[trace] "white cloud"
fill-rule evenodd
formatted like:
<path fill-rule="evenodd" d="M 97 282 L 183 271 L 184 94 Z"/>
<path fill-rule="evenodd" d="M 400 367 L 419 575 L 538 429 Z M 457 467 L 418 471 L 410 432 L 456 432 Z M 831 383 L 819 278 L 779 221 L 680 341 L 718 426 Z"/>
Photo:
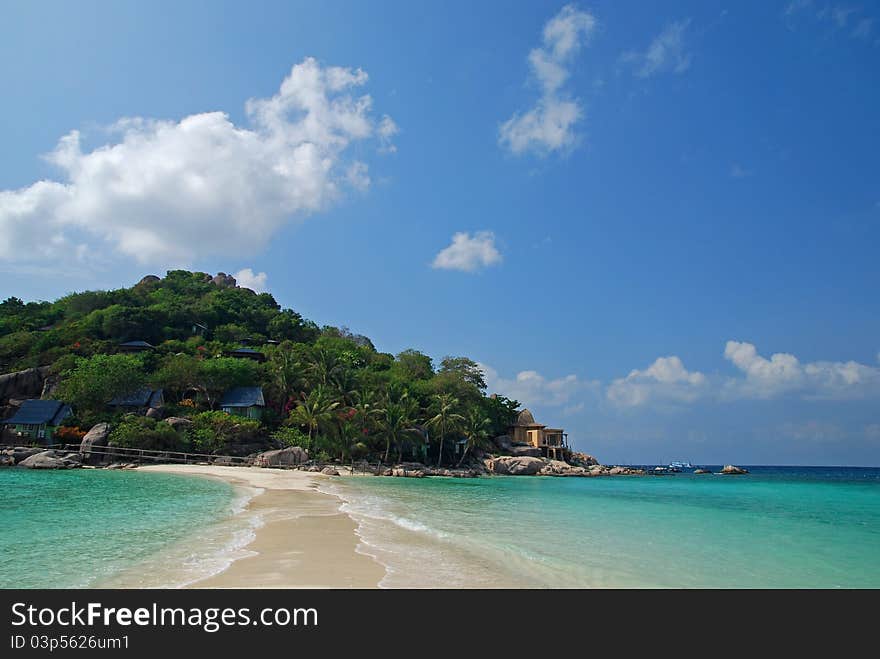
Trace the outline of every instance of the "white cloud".
<path fill-rule="evenodd" d="M 104 254 L 109 247 L 117 256 L 155 265 L 187 265 L 205 256 L 238 256 L 259 251 L 283 225 L 329 207 L 350 185 L 361 190 L 369 185 L 366 164 L 348 158 L 349 145 L 376 137 L 381 148 L 389 150 L 397 127 L 388 116 L 377 124 L 372 117 L 370 95 L 356 95 L 355 90 L 367 83 L 368 75 L 360 69 L 325 67 L 310 57 L 293 67 L 274 97 L 248 100 L 246 108 L 251 127 L 235 126 L 224 112 L 205 112 L 174 121 L 134 118 L 122 119 L 111 128 L 117 141 L 86 150 L 78 130 L 63 137 L 47 159 L 61 170 L 63 181 L 40 181 L 22 189 L 0 191 L 0 260 L 16 263 L 66 259 L 74 248 Z"/>
<path fill-rule="evenodd" d="M 729 396 L 755 398 L 768 398 L 792 392 L 797 392 L 808 398 L 861 398 L 880 394 L 880 369 L 853 361 L 841 362 L 819 361 L 802 364 L 794 355 L 786 353 L 775 353 L 768 359 L 758 354 L 756 347 L 748 342 L 728 341 L 723 355 L 745 374 L 745 379 L 730 379 L 725 386 L 725 394 Z"/>
<path fill-rule="evenodd" d="M 707 378 L 700 372 L 687 370 L 679 357 L 675 356 L 659 357 L 647 368 L 643 370 L 634 369 L 626 377 L 614 380 L 607 388 L 606 395 L 609 401 L 621 407 L 635 407 L 650 403 L 684 403 L 691 402 L 707 392 Z"/>
<path fill-rule="evenodd" d="M 238 286 L 250 289 L 258 293 L 266 292 L 267 274 L 264 272 L 255 273 L 251 268 L 244 268 L 233 275 L 237 282 Z"/>
<path fill-rule="evenodd" d="M 662 32 L 654 38 L 649 46 L 644 52 L 634 51 L 629 51 L 622 56 L 621 61 L 633 65 L 635 76 L 643 78 L 649 77 L 659 73 L 670 72 L 678 74 L 685 72 L 690 66 L 691 56 L 685 49 L 684 39 L 686 31 L 690 23 L 690 19 L 673 22 L 666 26 Z"/>
<path fill-rule="evenodd" d="M 502 262 L 502 257 L 495 245 L 495 235 L 490 231 L 478 231 L 471 236 L 469 232 L 458 232 L 453 235 L 451 244 L 440 251 L 433 260 L 432 267 L 436 269 L 446 269 L 473 272 Z"/>
<path fill-rule="evenodd" d="M 386 114 L 379 123 L 377 131 L 380 141 L 380 152 L 387 153 L 393 153 L 397 151 L 396 147 L 392 142 L 393 137 L 399 133 L 399 128 L 392 118 Z"/>
<path fill-rule="evenodd" d="M 542 154 L 573 147 L 578 141 L 573 126 L 584 116 L 579 101 L 567 98 L 562 89 L 570 74 L 569 68 L 573 57 L 588 40 L 597 25 L 594 16 L 578 9 L 573 5 L 567 5 L 543 27 L 542 46 L 531 51 L 528 60 L 532 74 L 541 88 L 541 95 L 534 107 L 523 113 L 516 113 L 501 125 L 499 131 L 499 143 L 516 155 L 531 151 Z"/>
<path fill-rule="evenodd" d="M 482 363 L 478 365 L 484 374 L 488 392 L 499 394 L 518 401 L 524 406 L 546 405 L 551 406 L 565 406 L 569 413 L 575 413 L 583 408 L 583 402 L 572 403 L 572 398 L 598 388 L 599 383 L 594 381 L 583 381 L 573 374 L 554 379 L 549 379 L 534 370 L 521 371 L 512 379 L 501 378 L 495 369 Z"/>

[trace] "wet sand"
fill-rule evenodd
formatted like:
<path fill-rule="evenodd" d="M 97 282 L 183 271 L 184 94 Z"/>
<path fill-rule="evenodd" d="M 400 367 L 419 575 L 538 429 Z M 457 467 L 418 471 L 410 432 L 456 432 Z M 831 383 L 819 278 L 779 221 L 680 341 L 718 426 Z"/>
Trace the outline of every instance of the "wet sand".
<path fill-rule="evenodd" d="M 329 477 L 314 473 L 288 470 L 200 465 L 154 465 L 140 470 L 203 476 L 220 479 L 238 487 L 256 488 L 258 492 L 244 512 L 250 515 L 259 514 L 264 523 L 256 529 L 254 539 L 244 548 L 249 555 L 234 561 L 227 569 L 215 575 L 189 584 L 190 588 L 376 588 L 385 575 L 385 568 L 372 557 L 357 551 L 359 540 L 356 521 L 339 511 L 340 499 L 317 490 L 318 482 Z"/>

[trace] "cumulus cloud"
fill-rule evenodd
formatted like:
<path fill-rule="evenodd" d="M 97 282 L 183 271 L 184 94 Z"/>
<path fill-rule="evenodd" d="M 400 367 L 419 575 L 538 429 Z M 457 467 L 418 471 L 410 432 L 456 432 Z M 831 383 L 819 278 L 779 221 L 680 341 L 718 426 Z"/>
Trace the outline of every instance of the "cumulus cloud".
<path fill-rule="evenodd" d="M 266 291 L 267 278 L 267 274 L 264 272 L 255 273 L 251 268 L 244 268 L 233 275 L 238 285 L 244 288 L 248 288 L 256 292 L 261 293 Z"/>
<path fill-rule="evenodd" d="M 738 397 L 767 398 L 793 392 L 797 392 L 808 398 L 861 398 L 880 394 L 880 368 L 861 364 L 852 360 L 844 362 L 821 361 L 802 363 L 794 355 L 787 353 L 776 353 L 767 358 L 760 355 L 754 345 L 747 342 L 727 341 L 724 355 L 735 367 L 745 374 L 745 378 L 729 379 L 725 386 L 725 394 Z"/>
<path fill-rule="evenodd" d="M 376 138 L 380 149 L 391 150 L 396 124 L 387 116 L 377 123 L 371 115 L 371 96 L 356 92 L 368 82 L 367 73 L 359 69 L 323 66 L 311 57 L 294 66 L 274 97 L 250 99 L 246 104 L 249 127 L 235 126 L 225 112 L 207 112 L 172 121 L 138 118 L 121 119 L 110 130 L 116 140 L 92 149 L 84 148 L 81 133 L 73 129 L 46 158 L 62 172 L 61 181 L 39 181 L 23 189 L 0 191 L 0 261 L 19 262 L 68 258 L 75 250 L 100 251 L 107 247 L 121 257 L 156 265 L 188 265 L 200 257 L 257 253 L 283 225 L 327 208 L 349 188 L 364 189 L 370 184 L 367 165 L 348 156 L 352 144 Z"/>
<path fill-rule="evenodd" d="M 567 413 L 575 413 L 583 409 L 583 402 L 571 402 L 574 397 L 598 388 L 599 382 L 582 380 L 573 374 L 554 379 L 546 377 L 534 370 L 521 371 L 512 378 L 502 378 L 495 369 L 485 364 L 478 364 L 483 371 L 488 391 L 519 401 L 524 406 L 546 405 L 551 406 L 566 406 Z"/>
<path fill-rule="evenodd" d="M 633 66 L 634 73 L 637 77 L 646 78 L 661 73 L 669 72 L 679 74 L 684 72 L 690 67 L 691 55 L 685 48 L 685 34 L 690 23 L 690 19 L 673 22 L 666 26 L 661 33 L 656 36 L 645 51 L 628 51 L 621 57 L 622 61 Z"/>
<path fill-rule="evenodd" d="M 662 404 L 691 402 L 707 392 L 707 377 L 698 371 L 688 371 L 679 357 L 675 356 L 659 357 L 647 368 L 643 370 L 634 369 L 625 377 L 614 380 L 608 387 L 606 393 L 607 399 L 619 407 L 635 407 L 650 403 L 658 403 Z"/>
<path fill-rule="evenodd" d="M 578 139 L 573 127 L 583 117 L 583 111 L 577 99 L 568 98 L 564 86 L 570 74 L 571 61 L 595 29 L 596 21 L 592 14 L 579 10 L 573 5 L 567 5 L 545 24 L 542 34 L 542 45 L 529 53 L 528 60 L 532 75 L 541 88 L 541 95 L 533 108 L 522 113 L 516 113 L 501 125 L 499 131 L 499 143 L 515 154 L 521 154 L 529 151 L 544 154 L 573 147 Z"/>
<path fill-rule="evenodd" d="M 472 235 L 467 232 L 458 232 L 453 235 L 451 244 L 440 251 L 433 260 L 432 267 L 438 269 L 458 270 L 471 273 L 498 264 L 502 261 L 502 257 L 495 245 L 495 235 L 490 231 L 478 231 Z"/>

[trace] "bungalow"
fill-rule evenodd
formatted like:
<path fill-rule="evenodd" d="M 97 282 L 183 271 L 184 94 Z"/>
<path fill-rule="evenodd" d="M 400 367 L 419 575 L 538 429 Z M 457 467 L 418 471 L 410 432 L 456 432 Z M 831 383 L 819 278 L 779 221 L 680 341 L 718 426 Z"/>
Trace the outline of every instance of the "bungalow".
<path fill-rule="evenodd" d="M 225 352 L 224 355 L 228 357 L 251 359 L 260 362 L 265 361 L 266 357 L 262 352 L 250 348 L 242 347 L 237 348 L 237 349 Z"/>
<path fill-rule="evenodd" d="M 131 341 L 120 344 L 118 349 L 122 352 L 142 352 L 155 349 L 155 347 L 147 342 L 138 340 L 136 341 Z"/>
<path fill-rule="evenodd" d="M 536 422 L 530 410 L 524 408 L 518 415 L 516 422 L 508 429 L 513 443 L 526 444 L 539 449 L 545 457 L 561 460 L 566 460 L 570 453 L 566 434 L 563 429 L 551 428 Z"/>
<path fill-rule="evenodd" d="M 10 418 L 3 422 L 6 426 L 11 427 L 14 433 L 21 437 L 50 443 L 58 426 L 61 424 L 62 420 L 72 414 L 70 406 L 60 401 L 50 400 L 31 399 L 25 401 L 16 413 Z"/>
<path fill-rule="evenodd" d="M 109 406 L 121 411 L 134 412 L 144 412 L 148 409 L 153 408 L 161 408 L 164 404 L 163 389 L 152 390 L 148 386 L 130 394 L 116 397 L 108 403 Z"/>
<path fill-rule="evenodd" d="M 259 420 L 262 415 L 262 411 L 265 406 L 265 401 L 261 387 L 237 387 L 226 392 L 220 402 L 220 406 L 223 411 L 232 415 L 245 417 L 249 419 Z"/>

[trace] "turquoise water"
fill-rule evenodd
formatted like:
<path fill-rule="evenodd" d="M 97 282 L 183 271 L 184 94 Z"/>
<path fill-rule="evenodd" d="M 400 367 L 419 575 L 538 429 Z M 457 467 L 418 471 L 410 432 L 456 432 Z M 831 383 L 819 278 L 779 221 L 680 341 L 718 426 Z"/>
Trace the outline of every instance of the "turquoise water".
<path fill-rule="evenodd" d="M 78 470 L 50 472 L 13 468 L 0 469 L 0 588 L 86 587 L 100 585 L 192 535 L 193 531 L 229 515 L 234 497 L 233 487 L 225 483 L 208 479 L 132 471 Z"/>
<path fill-rule="evenodd" d="M 790 587 L 799 588 L 880 587 L 880 469 L 755 467 L 748 476 L 731 476 L 679 474 L 663 477 L 554 478 L 429 479 L 350 478 L 333 488 L 349 501 L 344 508 L 360 522 L 365 548 L 392 569 L 384 585 L 464 586 L 519 585 L 541 587 Z"/>

